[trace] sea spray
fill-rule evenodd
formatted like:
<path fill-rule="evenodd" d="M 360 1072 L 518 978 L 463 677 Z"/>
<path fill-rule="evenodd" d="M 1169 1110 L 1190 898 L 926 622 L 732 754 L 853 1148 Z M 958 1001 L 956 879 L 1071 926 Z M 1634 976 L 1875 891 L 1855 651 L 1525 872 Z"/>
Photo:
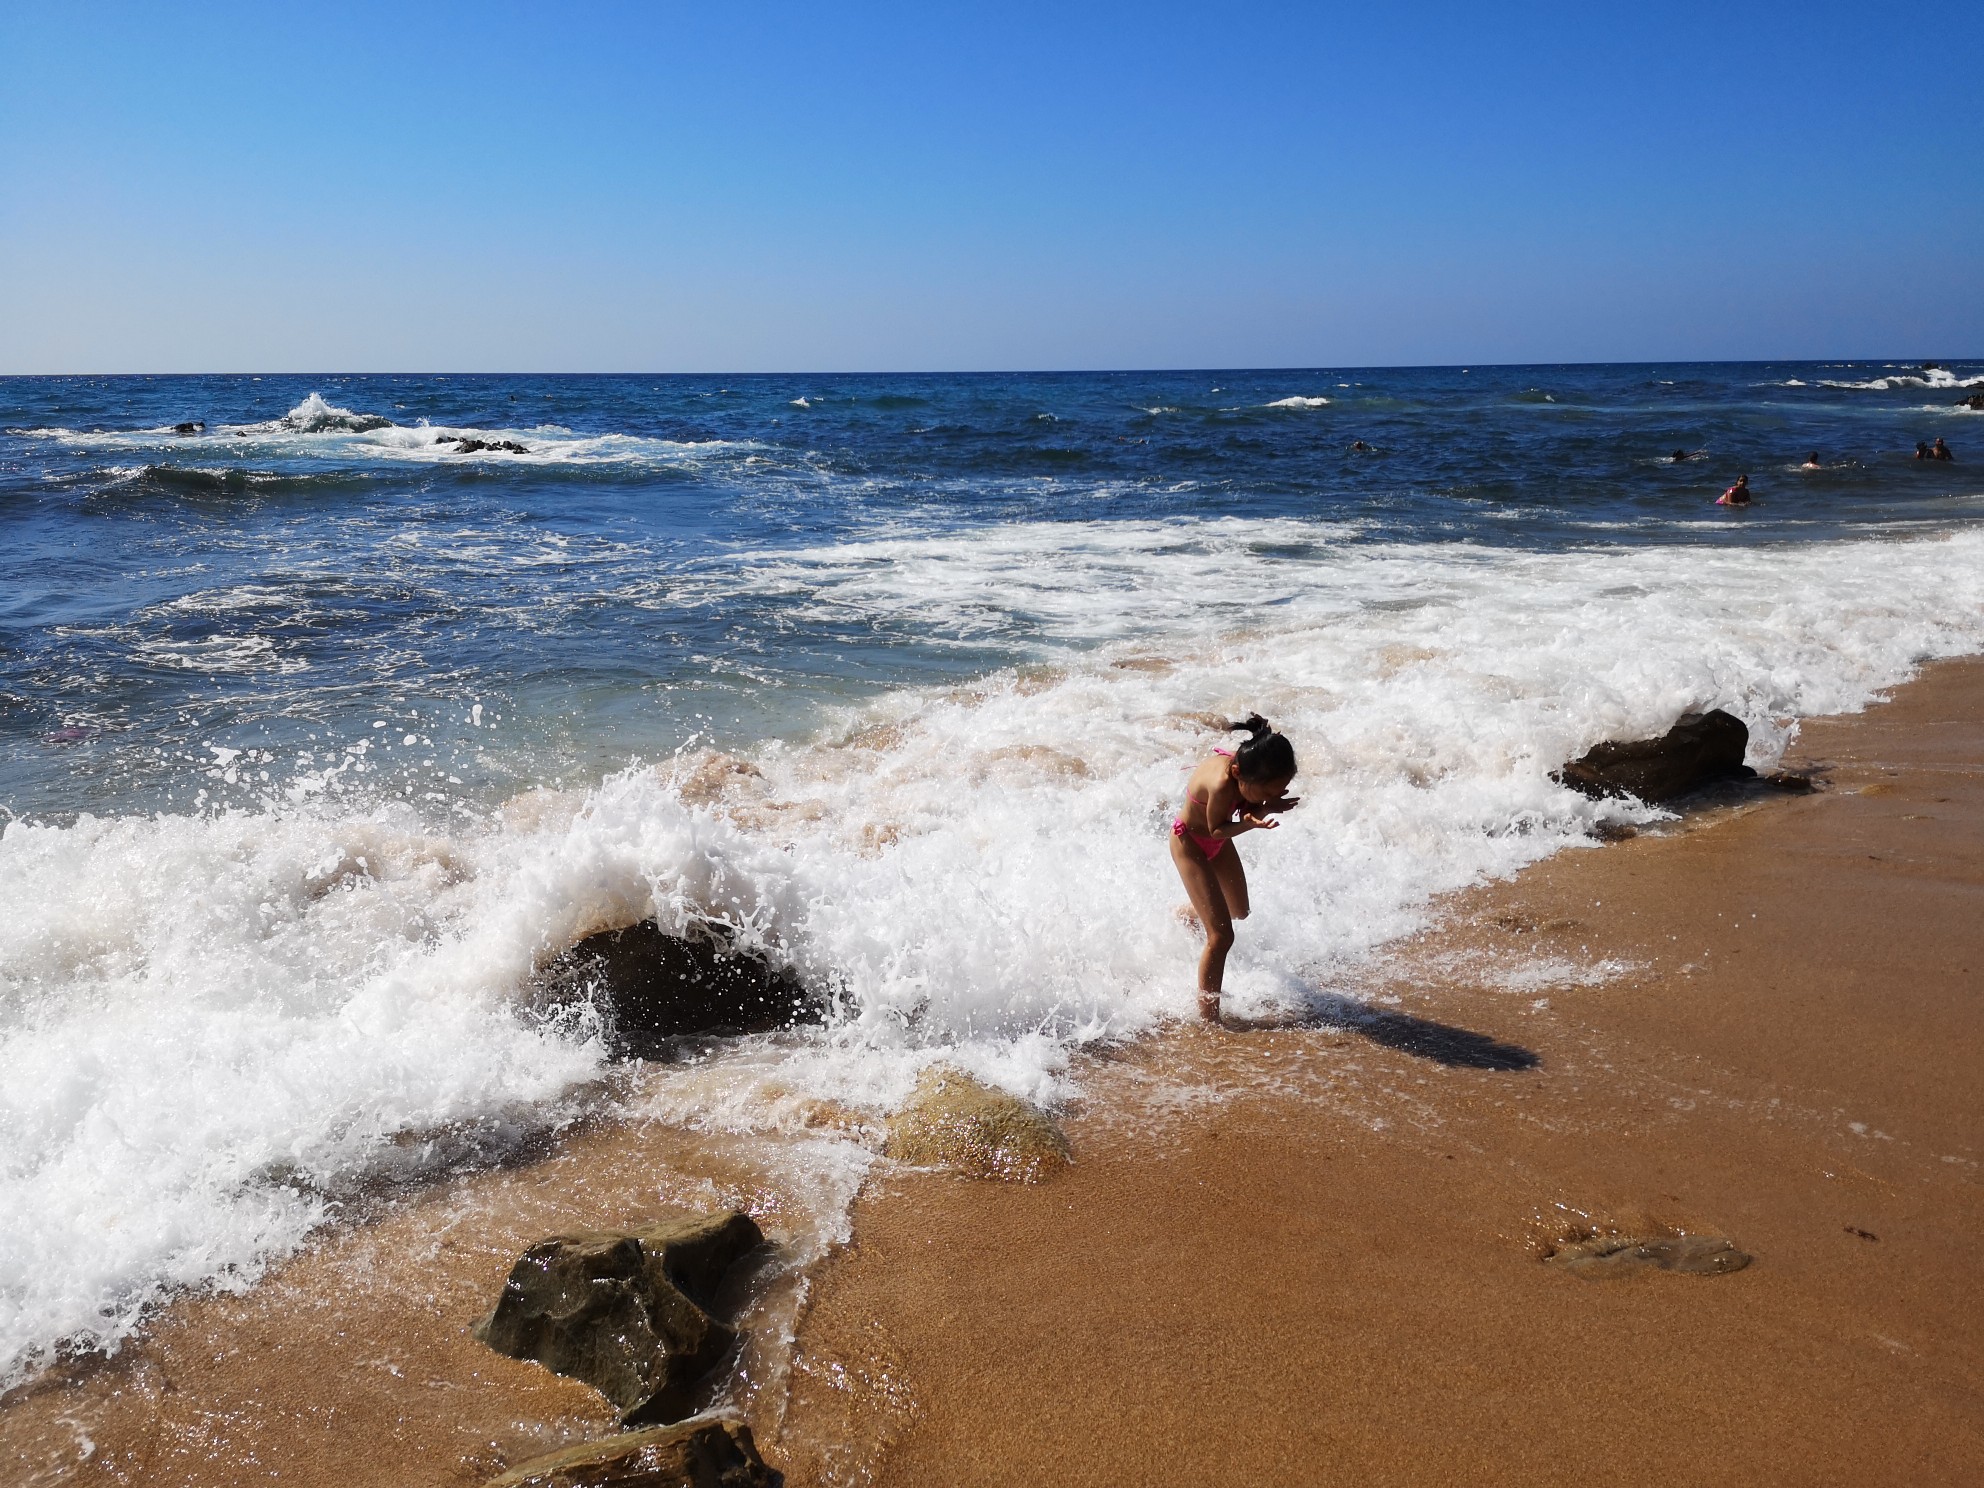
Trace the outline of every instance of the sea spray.
<path fill-rule="evenodd" d="M 1326 533 L 1291 560 L 1292 531 L 1216 522 L 1199 527 L 1017 529 L 885 545 L 888 563 L 852 548 L 785 554 L 739 584 L 795 582 L 884 619 L 940 593 L 961 629 L 982 605 L 1052 645 L 1099 637 L 1049 670 L 994 671 L 968 687 L 901 691 L 825 718 L 812 742 L 769 742 L 720 789 L 685 792 L 687 760 L 630 766 L 558 810 L 440 831 L 405 801 L 270 802 L 256 811 L 9 823 L 0 839 L 4 1029 L 0 1034 L 0 1350 L 16 1372 L 62 1338 L 113 1344 L 169 1288 L 251 1275 L 319 1224 L 355 1175 L 404 1158 L 404 1135 L 484 1126 L 487 1144 L 564 1119 L 602 1057 L 584 1031 L 537 1026 L 521 1009 L 532 968 L 587 931 L 654 916 L 669 929 L 716 917 L 834 991 L 836 1016 L 810 1036 L 750 1043 L 671 1090 L 665 1072 L 647 1098 L 649 1112 L 732 1131 L 804 1129 L 795 1101 L 879 1115 L 939 1056 L 1019 1094 L 1054 1100 L 1074 1047 L 1135 1034 L 1187 1011 L 1192 942 L 1171 911 L 1181 895 L 1160 843 L 1186 767 L 1220 738 L 1209 715 L 1260 708 L 1297 740 L 1304 804 L 1279 831 L 1243 841 L 1256 901 L 1228 981 L 1240 1012 L 1293 1007 L 1422 919 L 1433 897 L 1583 841 L 1600 815 L 1635 809 L 1586 801 L 1550 783 L 1549 768 L 1601 737 L 1651 732 L 1692 706 L 1729 706 L 1753 726 L 1755 764 L 1772 764 L 1795 717 L 1858 708 L 1925 658 L 1984 646 L 1984 535 L 1721 553 L 1659 548 L 1543 554 L 1331 544 Z M 1218 606 L 1187 602 L 1215 571 L 1230 593 Z"/>

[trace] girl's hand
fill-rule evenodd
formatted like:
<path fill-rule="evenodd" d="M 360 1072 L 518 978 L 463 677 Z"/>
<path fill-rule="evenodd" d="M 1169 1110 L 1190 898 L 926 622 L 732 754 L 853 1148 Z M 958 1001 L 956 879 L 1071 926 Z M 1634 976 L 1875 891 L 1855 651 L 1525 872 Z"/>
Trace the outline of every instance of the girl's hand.
<path fill-rule="evenodd" d="M 1298 806 L 1300 801 L 1300 797 L 1290 797 L 1285 795 L 1265 804 L 1259 808 L 1259 814 L 1264 815 L 1289 811 Z"/>
<path fill-rule="evenodd" d="M 1278 822 L 1259 814 L 1248 812 L 1243 812 L 1240 818 L 1241 824 L 1250 829 L 1275 829 L 1279 826 Z M 1264 811 L 1271 808 L 1261 808 Z"/>

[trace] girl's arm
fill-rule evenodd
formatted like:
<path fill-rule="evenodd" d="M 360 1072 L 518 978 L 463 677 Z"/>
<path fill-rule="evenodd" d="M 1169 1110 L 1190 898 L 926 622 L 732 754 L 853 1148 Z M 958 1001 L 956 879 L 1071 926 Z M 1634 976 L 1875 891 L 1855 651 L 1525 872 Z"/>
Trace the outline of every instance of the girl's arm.
<path fill-rule="evenodd" d="M 1229 840 L 1252 830 L 1274 828 L 1279 825 L 1258 812 L 1242 811 L 1238 819 L 1233 819 L 1235 807 L 1241 803 L 1238 790 L 1230 781 L 1223 779 L 1209 794 L 1204 806 L 1208 829 L 1202 834 L 1216 839 Z"/>

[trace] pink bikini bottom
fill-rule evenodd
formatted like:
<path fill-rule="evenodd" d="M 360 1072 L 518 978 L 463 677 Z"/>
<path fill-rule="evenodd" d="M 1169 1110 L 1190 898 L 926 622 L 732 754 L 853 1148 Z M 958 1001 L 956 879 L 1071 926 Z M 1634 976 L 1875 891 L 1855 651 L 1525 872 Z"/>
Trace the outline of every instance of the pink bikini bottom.
<path fill-rule="evenodd" d="M 1197 846 L 1209 861 L 1217 856 L 1227 844 L 1227 839 L 1204 836 L 1188 829 L 1182 818 L 1176 818 L 1173 823 L 1172 832 L 1174 836 L 1188 838 Z"/>

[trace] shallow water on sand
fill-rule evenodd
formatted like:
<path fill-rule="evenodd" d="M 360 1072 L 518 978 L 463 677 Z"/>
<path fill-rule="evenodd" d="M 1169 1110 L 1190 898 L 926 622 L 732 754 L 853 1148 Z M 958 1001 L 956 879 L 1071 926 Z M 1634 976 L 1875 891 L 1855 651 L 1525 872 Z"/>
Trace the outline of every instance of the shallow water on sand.
<path fill-rule="evenodd" d="M 1067 1095 L 1070 1052 L 1189 1012 L 1192 951 L 1162 839 L 1186 767 L 1217 739 L 1207 720 L 1262 710 L 1295 738 L 1305 804 L 1281 832 L 1245 844 L 1256 904 L 1228 980 L 1241 1016 L 1339 1003 L 1374 948 L 1416 926 L 1437 894 L 1518 868 L 1635 812 L 1564 792 L 1548 771 L 1602 737 L 1660 729 L 1688 707 L 1727 706 L 1752 725 L 1752 764 L 1772 763 L 1799 717 L 1855 709 L 1928 657 L 1984 649 L 1984 490 L 1958 465 L 1911 461 L 1916 440 L 1984 428 L 1955 399 L 1979 374 L 1860 364 L 979 377 L 24 379 L 1 382 L 0 807 L 0 1378 L 21 1378 L 59 1342 L 111 1346 L 173 1289 L 247 1277 L 372 1191 L 494 1162 L 567 1123 L 631 1110 L 589 1022 L 533 1019 L 521 993 L 534 967 L 587 931 L 653 916 L 671 929 L 719 918 L 838 999 L 824 1027 L 733 1044 L 637 1081 L 642 1118 L 756 1139 L 838 1194 L 868 1162 L 870 1122 L 939 1057 L 1048 1102 Z M 1747 469 L 1761 503 L 1733 514 L 1709 501 Z"/>

